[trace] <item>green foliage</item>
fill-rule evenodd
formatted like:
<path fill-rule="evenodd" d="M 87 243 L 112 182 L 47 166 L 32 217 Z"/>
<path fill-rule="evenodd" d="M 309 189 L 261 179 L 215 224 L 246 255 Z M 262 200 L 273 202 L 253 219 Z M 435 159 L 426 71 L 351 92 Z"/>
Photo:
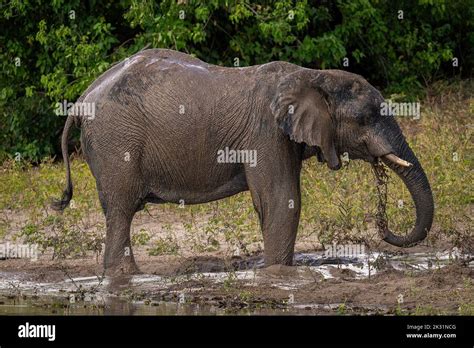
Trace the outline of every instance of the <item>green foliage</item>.
<path fill-rule="evenodd" d="M 170 236 L 165 237 L 167 238 L 160 238 L 154 243 L 153 247 L 148 250 L 148 254 L 151 256 L 168 255 L 166 254 L 175 255 L 178 253 L 179 249 L 179 245 L 176 240 L 172 237 Z"/>
<path fill-rule="evenodd" d="M 216 0 L 165 0 L 157 3 L 149 0 L 96 1 L 60 0 L 45 2 L 36 0 L 31 2 L 11 1 L 1 6 L 0 62 L 2 71 L 0 79 L 0 161 L 17 156 L 36 161 L 47 155 L 59 154 L 59 140 L 64 118 L 54 115 L 55 104 L 64 100 L 75 101 L 91 82 L 113 64 L 145 47 L 165 47 L 187 52 L 211 63 L 229 66 L 244 66 L 276 60 L 283 60 L 313 68 L 339 68 L 359 73 L 390 94 L 395 93 L 413 97 L 421 93 L 422 87 L 434 80 L 462 73 L 467 76 L 471 73 L 474 63 L 474 7 L 470 1 L 426 0 L 400 0 L 396 1 L 362 0 L 312 3 L 308 1 L 280 0 L 276 1 Z M 459 58 L 459 67 L 452 67 L 453 57 Z M 349 66 L 343 66 L 344 58 L 348 58 Z"/>
<path fill-rule="evenodd" d="M 0 51 L 0 62 L 2 71 L 0 97 L 0 157 L 13 156 L 18 152 L 23 158 L 38 160 L 44 156 L 59 153 L 59 138 L 64 119 L 55 115 L 54 104 L 65 99 L 74 101 L 93 79 L 108 68 L 110 61 L 109 51 L 119 40 L 111 33 L 112 25 L 99 13 L 106 13 L 112 5 L 92 2 L 96 16 L 87 13 L 91 10 L 79 1 L 66 1 L 57 0 L 50 3 L 24 3 L 20 1 L 13 1 L 1 8 L 2 28 Z"/>
<path fill-rule="evenodd" d="M 80 256 L 85 256 L 88 251 L 93 251 L 97 255 L 101 253 L 102 248 L 103 238 L 93 233 L 82 231 L 73 227 L 65 227 L 61 219 L 50 216 L 43 221 L 40 226 L 30 223 L 25 226 L 15 238 L 21 238 L 25 243 L 32 244 L 37 244 L 41 252 L 44 252 L 50 248 L 53 252 L 52 259 Z M 46 233 L 45 231 L 49 226 L 53 233 Z"/>
<path fill-rule="evenodd" d="M 150 241 L 151 237 L 147 230 L 142 228 L 139 232 L 135 233 L 132 232 L 131 240 L 132 246 L 141 246 L 145 245 Z"/>

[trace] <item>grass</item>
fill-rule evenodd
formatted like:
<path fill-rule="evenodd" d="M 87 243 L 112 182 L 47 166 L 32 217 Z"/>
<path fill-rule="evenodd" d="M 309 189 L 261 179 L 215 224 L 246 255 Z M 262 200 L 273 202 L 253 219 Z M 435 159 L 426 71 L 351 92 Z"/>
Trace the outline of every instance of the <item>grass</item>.
<path fill-rule="evenodd" d="M 163 238 L 160 237 L 148 251 L 149 256 L 168 255 L 175 255 L 178 253 L 179 249 L 179 245 L 177 241 L 171 237 Z"/>
<path fill-rule="evenodd" d="M 436 206 L 434 227 L 428 241 L 447 240 L 454 246 L 473 250 L 472 206 L 473 200 L 471 186 L 473 181 L 472 162 L 472 131 L 469 125 L 474 109 L 474 81 L 463 81 L 450 85 L 440 84 L 432 86 L 422 104 L 422 115 L 420 120 L 398 118 L 404 133 L 427 173 L 434 193 Z M 96 249 L 104 237 L 104 222 L 93 178 L 87 165 L 81 157 L 75 156 L 71 163 L 75 192 L 72 205 L 59 216 L 48 208 L 51 198 L 60 196 L 64 185 L 65 175 L 64 165 L 47 158 L 36 168 L 28 163 L 6 160 L 0 168 L 0 239 L 16 238 L 38 242 L 63 257 L 72 256 Z M 377 199 L 373 176 L 369 164 L 357 161 L 351 162 L 336 173 L 319 164 L 313 158 L 305 162 L 302 177 L 302 211 L 298 242 L 309 241 L 314 244 L 324 244 L 336 242 L 363 242 L 378 241 L 378 235 L 372 228 Z M 142 216 L 158 211 L 182 221 L 185 239 L 171 236 L 165 222 L 155 219 L 163 233 L 154 237 L 152 232 L 138 230 L 132 237 L 135 245 L 151 245 L 151 254 L 179 253 L 184 243 L 192 244 L 190 248 L 194 253 L 219 251 L 224 245 L 240 254 L 247 254 L 249 245 L 262 246 L 262 238 L 249 193 L 245 192 L 217 202 L 181 208 L 177 205 L 167 204 L 148 208 L 137 215 Z M 400 179 L 391 173 L 388 214 L 393 231 L 406 231 L 414 222 L 414 209 L 409 194 Z M 66 245 L 56 251 L 58 242 Z M 399 206 L 398 201 L 403 201 L 403 207 Z"/>

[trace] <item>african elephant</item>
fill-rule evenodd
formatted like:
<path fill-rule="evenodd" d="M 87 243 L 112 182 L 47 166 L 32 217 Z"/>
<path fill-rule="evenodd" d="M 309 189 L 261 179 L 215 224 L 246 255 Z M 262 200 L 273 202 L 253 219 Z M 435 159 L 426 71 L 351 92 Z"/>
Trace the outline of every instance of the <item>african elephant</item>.
<path fill-rule="evenodd" d="M 431 227 L 434 211 L 432 192 L 423 168 L 407 143 L 395 119 L 379 114 L 383 96 L 361 76 L 340 70 L 315 70 L 280 61 L 242 68 L 231 68 L 212 65 L 186 54 L 166 49 L 148 49 L 140 52 L 114 66 L 100 76 L 75 103 L 94 103 L 96 112 L 95 117 L 83 117 L 76 112 L 69 113 L 62 136 L 62 151 L 67 173 L 67 184 L 62 199 L 53 203 L 53 209 L 62 210 L 69 204 L 73 193 L 68 156 L 68 134 L 73 124 L 81 128 L 81 140 L 84 156 L 96 180 L 99 197 L 106 219 L 106 234 L 104 264 L 108 274 L 138 272 L 131 247 L 130 230 L 133 215 L 148 203 L 176 203 L 195 204 L 213 201 L 249 190 L 259 218 L 263 235 L 265 265 L 280 264 L 291 265 L 300 214 L 300 173 L 303 160 L 315 155 L 333 171 L 341 167 L 341 154 L 347 153 L 351 159 L 359 159 L 372 163 L 380 159 L 401 177 L 410 192 L 416 208 L 416 223 L 411 233 L 401 237 L 385 229 L 383 239 L 394 246 L 409 247 L 423 240 Z M 245 151 L 257 154 L 255 162 L 244 161 Z"/>

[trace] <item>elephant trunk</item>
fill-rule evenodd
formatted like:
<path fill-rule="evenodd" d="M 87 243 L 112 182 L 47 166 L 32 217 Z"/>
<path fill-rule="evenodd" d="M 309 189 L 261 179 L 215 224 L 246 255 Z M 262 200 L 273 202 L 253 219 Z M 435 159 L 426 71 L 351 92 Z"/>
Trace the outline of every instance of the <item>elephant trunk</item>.
<path fill-rule="evenodd" d="M 412 231 L 408 234 L 403 236 L 393 234 L 386 226 L 382 232 L 383 236 L 383 240 L 393 245 L 401 247 L 409 247 L 415 245 L 426 238 L 427 234 L 431 227 L 434 214 L 434 205 L 432 193 L 428 180 L 422 167 L 417 158 L 401 134 L 400 133 L 399 145 L 394 147 L 396 155 L 404 161 L 394 160 L 395 156 L 382 156 L 383 162 L 397 174 L 402 180 L 408 189 L 414 202 L 416 210 L 416 222 Z"/>

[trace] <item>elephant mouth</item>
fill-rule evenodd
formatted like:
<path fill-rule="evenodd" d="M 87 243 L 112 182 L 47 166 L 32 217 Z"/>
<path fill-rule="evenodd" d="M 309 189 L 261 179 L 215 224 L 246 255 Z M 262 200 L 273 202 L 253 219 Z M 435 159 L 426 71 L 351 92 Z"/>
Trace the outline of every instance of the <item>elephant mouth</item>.
<path fill-rule="evenodd" d="M 408 168 L 414 165 L 413 164 L 397 156 L 394 152 L 385 152 L 376 154 L 372 154 L 369 152 L 358 154 L 350 155 L 347 157 L 354 159 L 361 159 L 368 162 L 373 165 L 385 161 L 390 162 L 401 167 Z M 328 163 L 324 156 L 320 148 L 316 146 L 316 155 L 319 162 Z M 338 157 L 344 160 L 348 154 L 348 152 L 341 152 Z M 340 164 L 336 167 L 330 167 L 334 170 L 339 170 L 342 166 Z"/>
<path fill-rule="evenodd" d="M 381 162 L 388 162 L 401 167 L 404 168 L 408 168 L 413 166 L 414 165 L 410 162 L 405 160 L 399 157 L 393 153 L 387 153 L 387 154 L 379 156 L 370 156 L 366 161 L 373 165 L 375 165 Z"/>
<path fill-rule="evenodd" d="M 413 166 L 413 164 L 399 157 L 392 151 L 385 151 L 379 153 L 373 154 L 369 152 L 369 155 L 365 158 L 363 159 L 365 160 L 373 165 L 378 163 L 382 161 L 384 161 L 392 163 L 401 167 L 408 168 L 412 166 Z"/>
<path fill-rule="evenodd" d="M 380 158 L 402 167 L 408 168 L 413 166 L 413 164 L 412 163 L 407 161 L 400 158 L 394 154 L 393 153 L 389 153 L 389 154 L 382 156 Z"/>

